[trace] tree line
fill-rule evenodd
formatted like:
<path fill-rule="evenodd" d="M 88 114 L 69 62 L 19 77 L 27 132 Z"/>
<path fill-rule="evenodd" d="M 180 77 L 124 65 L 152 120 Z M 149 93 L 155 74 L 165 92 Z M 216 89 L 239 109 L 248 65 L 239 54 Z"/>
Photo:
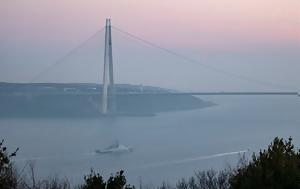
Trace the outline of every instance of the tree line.
<path fill-rule="evenodd" d="M 292 138 L 286 139 L 276 137 L 266 149 L 262 150 L 257 154 L 253 153 L 252 158 L 248 161 L 243 155 L 235 168 L 228 168 L 218 171 L 212 170 L 201 171 L 195 172 L 195 175 L 187 179 L 181 179 L 173 186 L 165 182 L 158 186 L 140 186 L 140 189 L 165 189 L 261 189 L 300 189 L 300 150 L 295 148 L 292 142 Z M 33 166 L 29 165 L 30 174 L 29 178 L 23 176 L 13 165 L 12 158 L 17 155 L 18 148 L 10 154 L 4 144 L 3 139 L 0 143 L 0 189 L 82 189 L 135 189 L 135 186 L 128 184 L 123 170 L 122 170 L 111 176 L 106 180 L 98 173 L 93 170 L 88 174 L 83 177 L 83 184 L 73 187 L 72 188 L 67 179 L 54 178 L 41 180 L 36 180 L 34 172 Z"/>

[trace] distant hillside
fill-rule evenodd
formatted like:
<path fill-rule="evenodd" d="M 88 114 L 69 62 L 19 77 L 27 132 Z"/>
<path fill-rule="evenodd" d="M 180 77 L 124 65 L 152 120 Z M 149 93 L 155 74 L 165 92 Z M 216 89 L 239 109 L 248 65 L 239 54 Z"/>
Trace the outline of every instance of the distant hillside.
<path fill-rule="evenodd" d="M 102 85 L 96 84 L 82 84 L 70 83 L 66 84 L 48 83 L 21 84 L 19 83 L 0 83 L 0 117 L 86 117 L 96 117 L 101 116 L 100 108 L 102 104 L 101 103 Z M 117 116 L 144 116 L 155 115 L 156 113 L 163 112 L 195 109 L 202 108 L 214 105 L 213 103 L 205 101 L 190 95 L 178 95 L 170 94 L 171 90 L 156 87 L 131 85 L 127 84 L 117 84 L 115 87 L 116 94 L 115 99 L 115 109 L 112 115 Z"/>
<path fill-rule="evenodd" d="M 98 84 L 90 83 L 23 83 L 10 83 L 0 82 L 0 93 L 55 93 L 74 92 L 91 93 L 102 93 L 102 85 Z M 170 90 L 165 89 L 157 87 L 137 85 L 123 84 L 116 84 L 115 86 L 116 92 L 125 93 L 163 93 L 170 92 Z"/>

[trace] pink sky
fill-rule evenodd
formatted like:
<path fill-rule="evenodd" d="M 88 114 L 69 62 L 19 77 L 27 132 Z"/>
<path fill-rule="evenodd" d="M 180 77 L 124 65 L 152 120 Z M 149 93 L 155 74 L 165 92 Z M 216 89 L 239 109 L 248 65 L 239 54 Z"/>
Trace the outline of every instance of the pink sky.
<path fill-rule="evenodd" d="M 211 48 L 215 49 L 222 48 L 239 48 L 240 46 L 273 45 L 299 44 L 300 40 L 300 0 L 294 0 L 182 0 L 71 0 L 9 0 L 0 2 L 0 40 L 45 44 L 67 42 L 77 43 L 102 27 L 106 17 L 111 17 L 113 24 L 147 39 L 168 47 L 192 47 Z"/>
<path fill-rule="evenodd" d="M 300 25 L 300 0 L 104 0 L 0 0 L 0 81 L 20 82 L 29 82 L 32 77 L 46 68 L 58 59 L 104 26 L 106 17 L 111 17 L 112 24 L 159 45 L 187 55 L 219 68 L 232 72 L 250 76 L 257 79 L 298 86 L 300 79 L 299 75 Z M 151 55 L 151 49 L 134 48 L 124 54 L 130 44 L 121 50 L 117 48 L 118 35 L 113 33 L 115 59 L 119 61 L 122 57 L 122 64 L 118 63 L 120 81 L 130 83 L 140 83 L 142 79 L 151 81 L 150 85 L 159 86 L 162 82 L 162 78 L 170 73 L 169 67 L 160 66 L 161 75 L 157 76 L 157 69 L 146 60 L 153 58 L 163 58 L 154 62 L 161 63 L 167 63 L 175 61 L 170 59 L 165 60 L 166 56 Z M 181 68 L 174 69 L 175 78 L 164 79 L 165 87 L 180 87 L 178 80 L 182 81 L 182 88 L 190 84 L 193 90 L 197 85 L 202 89 L 212 89 L 211 87 L 230 89 L 242 88 L 251 89 L 248 83 L 230 80 L 226 83 L 223 79 L 217 80 L 219 76 L 200 68 L 191 68 L 183 64 Z M 99 49 L 99 59 L 88 62 L 89 66 L 82 64 L 74 65 L 77 59 L 72 59 L 72 74 L 67 71 L 66 77 L 70 75 L 70 80 L 65 79 L 64 74 L 69 68 L 61 69 L 62 76 L 53 77 L 50 73 L 49 81 L 54 78 L 61 82 L 67 81 L 90 82 L 100 82 L 98 70 L 102 67 L 102 53 Z M 140 72 L 141 76 L 132 75 L 132 67 L 142 66 L 139 62 L 143 62 L 142 69 L 148 66 L 146 72 Z M 178 79 L 178 73 L 182 73 L 185 69 L 184 79 Z M 133 55 L 140 55 L 139 60 Z M 215 83 L 222 83 L 221 87 Z M 195 81 L 193 87 L 191 81 Z"/>

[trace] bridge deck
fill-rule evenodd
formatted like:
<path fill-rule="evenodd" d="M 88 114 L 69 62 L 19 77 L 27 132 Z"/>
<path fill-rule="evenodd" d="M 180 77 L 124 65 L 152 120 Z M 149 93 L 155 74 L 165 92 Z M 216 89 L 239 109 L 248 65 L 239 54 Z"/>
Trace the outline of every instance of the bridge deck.
<path fill-rule="evenodd" d="M 124 96 L 133 95 L 201 95 L 206 96 L 204 95 L 216 96 L 214 95 L 223 96 L 237 96 L 241 95 L 246 96 L 251 96 L 255 95 L 257 96 L 262 95 L 260 96 L 275 95 L 294 96 L 299 96 L 300 98 L 300 93 L 296 92 L 168 92 L 164 93 L 158 92 L 160 93 L 121 93 L 109 94 L 112 95 L 121 96 L 126 95 Z M 10 94 L 15 95 L 102 95 L 102 93 L 96 92 L 78 92 L 74 91 L 72 92 L 51 92 L 47 93 L 43 92 L 31 93 L 20 93 L 16 92 Z M 6 95 L 8 94 L 3 93 Z"/>

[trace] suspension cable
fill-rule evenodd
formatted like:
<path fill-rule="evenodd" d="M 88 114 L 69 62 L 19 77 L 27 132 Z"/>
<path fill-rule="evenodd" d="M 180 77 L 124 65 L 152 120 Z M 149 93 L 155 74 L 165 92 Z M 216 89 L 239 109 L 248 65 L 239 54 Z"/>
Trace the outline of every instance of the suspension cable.
<path fill-rule="evenodd" d="M 72 55 L 77 51 L 82 48 L 85 44 L 93 39 L 100 33 L 104 30 L 105 27 L 103 27 L 103 28 L 99 30 L 93 34 L 74 48 L 73 48 L 70 50 L 64 55 L 58 59 L 53 63 L 41 71 L 32 78 L 29 82 L 32 83 L 34 82 L 42 76 L 48 72 L 52 70 L 57 66 L 64 62 L 64 60 L 65 60 Z"/>
<path fill-rule="evenodd" d="M 231 72 L 212 66 L 203 63 L 197 60 L 187 56 L 183 55 L 171 50 L 144 39 L 133 34 L 123 30 L 115 26 L 112 26 L 113 29 L 122 34 L 137 41 L 154 48 L 158 49 L 174 56 L 184 60 L 187 62 L 195 64 L 201 66 L 206 69 L 219 73 L 223 75 L 229 76 L 233 78 L 237 78 L 251 83 L 255 83 L 263 86 L 267 86 L 269 87 L 287 90 L 291 90 L 291 87 L 287 86 L 285 86 L 267 81 L 263 81 L 255 79 L 251 77 Z"/>

